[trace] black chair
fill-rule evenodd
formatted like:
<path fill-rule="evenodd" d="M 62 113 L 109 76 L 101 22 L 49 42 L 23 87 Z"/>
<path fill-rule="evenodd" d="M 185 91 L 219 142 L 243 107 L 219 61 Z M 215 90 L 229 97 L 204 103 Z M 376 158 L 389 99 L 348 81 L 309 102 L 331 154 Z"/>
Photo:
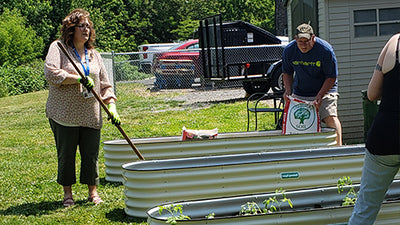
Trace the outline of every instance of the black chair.
<path fill-rule="evenodd" d="M 284 102 L 282 94 L 270 93 L 255 93 L 251 95 L 250 95 L 247 100 L 247 114 L 248 120 L 247 127 L 247 131 L 249 131 L 250 121 L 250 112 L 254 113 L 255 115 L 255 130 L 257 130 L 257 122 L 258 124 L 257 115 L 259 113 L 267 113 L 269 112 L 274 113 L 276 129 L 281 129 L 282 127 L 282 120 L 283 108 Z M 264 100 L 273 100 L 274 106 L 273 108 L 259 107 L 259 103 Z"/>

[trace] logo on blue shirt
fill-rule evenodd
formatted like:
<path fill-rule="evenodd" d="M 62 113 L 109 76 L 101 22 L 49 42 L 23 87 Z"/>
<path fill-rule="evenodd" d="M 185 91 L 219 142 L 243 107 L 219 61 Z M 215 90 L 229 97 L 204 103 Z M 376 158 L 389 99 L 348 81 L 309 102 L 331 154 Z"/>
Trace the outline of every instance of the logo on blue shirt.
<path fill-rule="evenodd" d="M 312 66 L 321 67 L 321 61 L 312 62 L 298 61 L 293 61 L 293 63 L 292 61 L 293 65 L 298 66 L 298 65 L 307 66 Z"/>

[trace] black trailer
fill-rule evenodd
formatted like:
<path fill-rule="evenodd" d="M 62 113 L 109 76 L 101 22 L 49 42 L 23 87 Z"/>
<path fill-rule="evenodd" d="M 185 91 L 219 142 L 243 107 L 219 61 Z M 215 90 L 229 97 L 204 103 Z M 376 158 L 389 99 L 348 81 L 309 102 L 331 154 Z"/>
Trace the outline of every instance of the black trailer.
<path fill-rule="evenodd" d="M 265 93 L 269 91 L 271 87 L 274 92 L 282 94 L 284 90 L 281 74 L 281 57 L 283 52 L 284 46 L 279 38 L 267 31 L 244 21 L 228 22 L 222 22 L 222 15 L 211 16 L 200 21 L 199 34 L 199 39 L 201 50 L 201 56 L 203 64 L 204 79 L 212 81 L 241 80 L 245 91 L 249 94 L 261 92 Z"/>

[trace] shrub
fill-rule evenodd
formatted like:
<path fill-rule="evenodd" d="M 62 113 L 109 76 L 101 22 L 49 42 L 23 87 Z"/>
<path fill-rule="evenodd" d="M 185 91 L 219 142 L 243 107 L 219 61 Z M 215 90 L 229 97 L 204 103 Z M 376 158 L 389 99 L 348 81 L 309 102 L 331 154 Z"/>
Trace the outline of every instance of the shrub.
<path fill-rule="evenodd" d="M 131 64 L 127 57 L 125 58 L 120 57 L 118 60 L 122 60 L 121 61 L 115 64 L 115 70 L 116 76 L 114 77 L 115 81 L 123 81 L 142 80 L 148 78 L 154 75 L 150 74 L 143 73 L 138 71 L 138 66 L 136 65 Z"/>
<path fill-rule="evenodd" d="M 44 46 L 42 38 L 38 37 L 33 29 L 30 27 L 25 26 L 26 20 L 17 10 L 8 11 L 10 10 L 6 9 L 0 16 L 0 66 L 7 64 L 17 65 L 21 65 L 32 61 L 38 57 L 41 56 Z"/>
<path fill-rule="evenodd" d="M 44 65 L 42 60 L 37 60 L 27 65 L 15 66 L 7 64 L 1 67 L 0 68 L 0 97 L 15 95 L 37 91 L 42 90 L 46 88 L 47 84 L 44 77 L 43 65 Z"/>

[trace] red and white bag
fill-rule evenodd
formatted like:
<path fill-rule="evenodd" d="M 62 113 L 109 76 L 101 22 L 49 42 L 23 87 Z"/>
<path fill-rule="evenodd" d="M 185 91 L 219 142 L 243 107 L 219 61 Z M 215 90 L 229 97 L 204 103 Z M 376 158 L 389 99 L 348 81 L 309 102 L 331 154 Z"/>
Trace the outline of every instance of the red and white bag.
<path fill-rule="evenodd" d="M 187 127 L 183 127 L 182 130 L 182 140 L 201 139 L 215 139 L 218 134 L 218 129 L 216 128 L 212 130 L 190 130 L 185 128 Z"/>
<path fill-rule="evenodd" d="M 289 95 L 289 100 L 290 101 L 286 102 L 283 114 L 282 130 L 282 134 L 289 134 L 310 133 L 321 132 L 321 127 L 319 115 L 318 110 L 315 105 L 312 101 L 308 101 L 297 99 Z"/>

